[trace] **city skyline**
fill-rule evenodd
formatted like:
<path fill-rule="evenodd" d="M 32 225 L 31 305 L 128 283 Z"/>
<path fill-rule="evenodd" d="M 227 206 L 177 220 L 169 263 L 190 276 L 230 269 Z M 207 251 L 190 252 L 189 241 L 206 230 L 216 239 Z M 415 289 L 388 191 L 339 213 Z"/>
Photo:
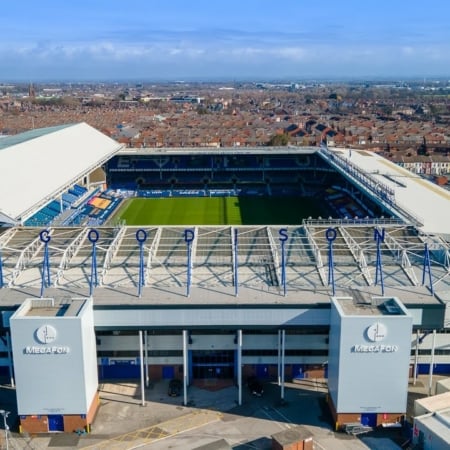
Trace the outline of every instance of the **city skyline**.
<path fill-rule="evenodd" d="M 191 3 L 175 0 L 169 3 L 139 0 L 124 2 L 99 0 L 93 1 L 83 0 L 62 3 L 55 0 L 30 1 L 3 3 L 0 18 L 0 57 L 2 61 L 1 81 L 81 80 L 191 80 L 298 79 L 317 78 L 321 79 L 443 77 L 450 76 L 450 30 L 446 22 L 450 6 L 444 0 L 432 0 L 425 5 L 416 1 L 389 2 L 385 0 L 362 2 L 351 0 L 339 3 L 326 0 L 317 5 L 300 1 L 288 0 L 280 4 L 263 0 L 212 2 L 201 0 Z"/>

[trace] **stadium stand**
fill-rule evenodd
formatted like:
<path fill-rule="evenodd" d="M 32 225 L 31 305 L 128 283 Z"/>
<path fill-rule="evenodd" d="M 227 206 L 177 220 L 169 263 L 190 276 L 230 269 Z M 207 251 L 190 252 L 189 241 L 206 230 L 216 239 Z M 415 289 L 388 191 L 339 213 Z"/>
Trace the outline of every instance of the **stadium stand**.
<path fill-rule="evenodd" d="M 202 154 L 191 155 L 188 153 L 175 156 L 147 155 L 140 156 L 132 155 L 128 156 L 121 155 L 111 159 L 106 165 L 108 186 L 112 189 L 120 190 L 135 189 L 138 196 L 157 196 L 159 190 L 162 196 L 186 195 L 188 191 L 198 191 L 198 195 L 207 196 L 227 195 L 231 191 L 247 196 L 278 195 L 292 195 L 313 196 L 319 193 L 323 186 L 335 180 L 336 175 L 321 158 L 313 154 L 306 155 L 290 154 L 249 155 L 245 154 L 233 155 L 224 154 L 214 155 Z"/>
<path fill-rule="evenodd" d="M 76 188 L 75 183 L 89 184 L 89 175 L 120 150 L 123 146 L 85 123 L 79 123 L 39 129 L 3 138 L 0 147 L 0 167 L 20 167 L 21 178 L 27 182 L 21 183 L 20 189 L 16 189 L 13 195 L 3 195 L 0 200 L 0 224 L 48 224 L 57 217 L 53 207 L 45 208 L 54 200 L 58 200 L 64 194 L 63 209 L 68 209 L 74 202 L 83 199 L 84 189 L 80 184 Z M 0 178 L 0 192 L 9 192 L 12 186 L 17 185 L 17 172 L 10 170 L 3 172 Z"/>
<path fill-rule="evenodd" d="M 40 226 L 45 227 L 56 221 L 61 215 L 65 211 L 71 208 L 81 200 L 83 200 L 88 191 L 85 187 L 76 184 L 67 191 L 62 193 L 60 200 L 53 200 L 49 203 L 39 210 L 24 222 L 24 226 Z"/>

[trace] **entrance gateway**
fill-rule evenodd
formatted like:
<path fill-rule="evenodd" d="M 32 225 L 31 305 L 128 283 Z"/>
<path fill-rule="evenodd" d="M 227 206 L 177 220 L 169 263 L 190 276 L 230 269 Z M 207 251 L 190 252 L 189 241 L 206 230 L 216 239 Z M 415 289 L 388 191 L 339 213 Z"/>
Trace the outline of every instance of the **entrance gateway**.
<path fill-rule="evenodd" d="M 239 375 L 239 348 L 236 330 L 215 329 L 189 330 L 184 355 L 182 330 L 155 329 L 143 330 L 142 347 L 143 366 L 145 378 L 155 380 L 161 379 L 168 380 L 175 378 L 182 379 L 186 370 L 188 386 L 192 381 L 212 378 L 229 380 L 237 382 Z M 281 375 L 281 365 L 283 360 L 285 380 L 311 377 L 322 378 L 326 375 L 328 354 L 326 339 L 328 331 L 325 327 L 320 330 L 314 328 L 314 334 L 323 338 L 316 344 L 319 348 L 313 352 L 317 355 L 307 363 L 298 364 L 298 360 L 305 355 L 311 356 L 310 346 L 312 338 L 306 329 L 292 329 L 285 330 L 284 350 L 281 337 L 284 330 L 269 328 L 265 330 L 242 330 L 242 356 L 241 360 L 242 378 L 245 382 L 249 376 L 255 376 L 262 380 L 277 380 Z M 98 371 L 100 380 L 117 379 L 140 379 L 141 369 L 139 338 L 136 330 L 126 330 L 103 330 L 97 332 L 97 351 L 99 367 Z"/>
<path fill-rule="evenodd" d="M 232 379 L 236 376 L 235 369 L 235 362 L 236 352 L 232 350 L 192 350 L 192 361 L 191 365 L 192 369 L 192 378 L 195 379 L 217 378 L 224 379 Z"/>

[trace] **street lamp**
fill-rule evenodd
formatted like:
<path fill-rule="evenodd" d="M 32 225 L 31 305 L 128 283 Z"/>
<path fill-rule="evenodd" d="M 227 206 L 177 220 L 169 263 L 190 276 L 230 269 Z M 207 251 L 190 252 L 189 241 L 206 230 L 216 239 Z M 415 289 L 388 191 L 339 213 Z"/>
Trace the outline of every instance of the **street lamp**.
<path fill-rule="evenodd" d="M 5 432 L 6 450 L 10 449 L 9 448 L 8 439 L 8 432 L 9 428 L 7 424 L 7 417 L 8 417 L 10 413 L 9 411 L 1 410 L 0 409 L 0 414 L 3 415 L 4 426 Z"/>

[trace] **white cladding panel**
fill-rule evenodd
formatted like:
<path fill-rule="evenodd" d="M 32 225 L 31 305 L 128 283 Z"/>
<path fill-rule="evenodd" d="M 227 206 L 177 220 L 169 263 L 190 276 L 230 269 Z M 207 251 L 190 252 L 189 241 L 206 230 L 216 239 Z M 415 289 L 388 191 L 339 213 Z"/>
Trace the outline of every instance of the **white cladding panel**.
<path fill-rule="evenodd" d="M 85 383 L 84 388 L 87 404 L 87 412 L 98 390 L 98 374 L 96 340 L 94 326 L 94 319 L 92 301 L 90 300 L 85 303 L 81 317 L 81 333 L 83 366 L 82 367 Z"/>
<path fill-rule="evenodd" d="M 333 320 L 334 313 L 332 313 L 332 326 L 330 336 L 330 358 L 329 377 L 330 389 L 337 413 L 397 413 L 406 411 L 407 393 L 411 344 L 412 318 L 408 315 L 360 316 L 338 316 L 336 321 Z M 376 327 L 381 330 L 375 340 L 372 332 Z M 336 311 L 333 303 L 332 310 Z"/>
<path fill-rule="evenodd" d="M 10 319 L 12 338 L 12 344 L 17 392 L 18 415 L 52 414 L 87 414 L 97 389 L 98 380 L 97 376 L 95 335 L 93 331 L 93 321 L 92 306 L 85 304 L 86 322 L 82 322 L 82 317 L 27 317 L 14 316 Z M 39 341 L 38 332 L 44 326 L 49 326 L 57 332 L 52 342 L 46 343 Z M 35 349 L 36 353 L 29 353 L 30 348 Z"/>
<path fill-rule="evenodd" d="M 207 349 L 213 347 L 223 349 L 236 349 L 236 343 L 234 342 L 235 334 L 215 335 L 193 334 L 191 337 L 192 343 L 187 347 L 191 350 L 198 349 Z M 99 338 L 100 343 L 98 349 L 101 351 L 125 350 L 135 351 L 139 349 L 139 339 L 137 333 L 136 336 L 128 335 L 101 335 Z M 328 339 L 328 335 L 290 335 L 286 334 L 285 349 L 325 349 L 329 348 L 327 343 Z M 278 334 L 247 334 L 243 332 L 243 348 L 248 350 L 269 349 L 278 349 Z M 181 333 L 177 335 L 155 335 L 147 334 L 148 350 L 182 350 L 182 337 Z"/>
<path fill-rule="evenodd" d="M 174 309 L 169 311 L 165 309 L 155 309 L 143 310 L 139 309 L 111 310 L 98 310 L 94 311 L 96 327 L 114 328 L 125 327 L 159 327 L 163 328 L 172 327 L 183 329 L 202 326 L 207 327 L 232 327 L 237 329 L 241 326 L 284 326 L 300 326 L 329 325 L 330 309 L 295 308 L 271 309 L 243 308 L 218 308 L 196 308 Z"/>

